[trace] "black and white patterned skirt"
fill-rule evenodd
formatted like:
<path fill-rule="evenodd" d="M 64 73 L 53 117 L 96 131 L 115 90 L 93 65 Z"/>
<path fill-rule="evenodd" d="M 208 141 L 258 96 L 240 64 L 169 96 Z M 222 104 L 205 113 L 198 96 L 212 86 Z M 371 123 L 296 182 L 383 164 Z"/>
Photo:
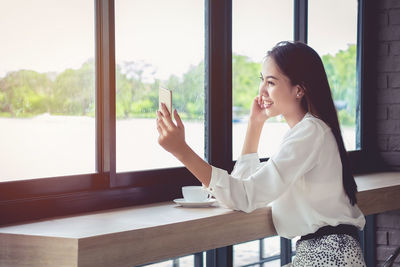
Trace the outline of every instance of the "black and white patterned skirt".
<path fill-rule="evenodd" d="M 352 236 L 344 234 L 332 234 L 305 240 L 299 240 L 296 244 L 296 254 L 292 263 L 286 266 L 296 267 L 301 266 L 350 266 L 355 267 L 361 266 L 366 267 L 359 242 Z"/>

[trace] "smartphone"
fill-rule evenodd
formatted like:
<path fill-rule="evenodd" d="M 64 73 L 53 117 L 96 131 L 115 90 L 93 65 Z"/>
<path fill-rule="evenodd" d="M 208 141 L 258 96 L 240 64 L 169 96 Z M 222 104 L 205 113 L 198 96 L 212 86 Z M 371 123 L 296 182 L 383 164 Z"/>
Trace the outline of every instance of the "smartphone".
<path fill-rule="evenodd" d="M 166 106 L 168 110 L 172 117 L 172 91 L 163 87 L 159 87 L 159 110 L 161 110 L 161 103 L 164 103 Z"/>

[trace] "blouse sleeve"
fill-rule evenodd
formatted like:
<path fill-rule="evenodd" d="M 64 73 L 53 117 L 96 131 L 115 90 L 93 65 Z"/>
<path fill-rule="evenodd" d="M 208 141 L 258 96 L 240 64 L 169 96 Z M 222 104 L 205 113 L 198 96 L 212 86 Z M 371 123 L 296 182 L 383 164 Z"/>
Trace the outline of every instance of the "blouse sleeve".
<path fill-rule="evenodd" d="M 250 212 L 260 207 L 264 207 L 280 196 L 291 183 L 309 171 L 318 163 L 324 132 L 316 123 L 310 120 L 306 120 L 295 129 L 291 129 L 292 132 L 283 140 L 279 152 L 273 156 L 266 162 L 260 163 L 257 154 L 251 154 L 245 155 L 239 158 L 231 174 L 229 174 L 224 170 L 212 166 L 212 171 L 211 180 L 208 189 L 217 200 L 232 209 Z"/>

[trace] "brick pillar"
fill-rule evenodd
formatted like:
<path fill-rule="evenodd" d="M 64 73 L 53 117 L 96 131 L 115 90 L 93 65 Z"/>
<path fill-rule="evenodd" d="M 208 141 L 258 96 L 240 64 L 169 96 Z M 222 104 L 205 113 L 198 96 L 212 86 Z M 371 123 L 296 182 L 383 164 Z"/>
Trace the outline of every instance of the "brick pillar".
<path fill-rule="evenodd" d="M 400 170 L 400 0 L 380 0 L 378 4 L 379 8 L 378 13 L 378 37 L 377 83 L 378 87 L 377 94 L 376 118 L 377 122 L 377 141 L 379 153 L 381 157 L 388 169 L 396 170 Z M 400 244 L 400 210 L 378 214 L 376 217 L 376 255 L 377 265 L 381 266 L 384 261 Z M 400 267 L 400 259 L 397 259 L 394 266 Z"/>
<path fill-rule="evenodd" d="M 378 3 L 379 8 L 378 13 L 378 37 L 377 82 L 376 116 L 377 124 L 377 141 L 379 154 L 387 167 L 394 170 L 400 170 L 400 0 L 383 0 Z"/>
<path fill-rule="evenodd" d="M 400 244 L 400 210 L 378 214 L 376 217 L 376 259 L 378 263 L 378 266 L 382 266 L 382 264 L 394 251 Z M 396 264 L 393 266 L 400 266 L 400 257 L 398 257 L 395 262 Z"/>

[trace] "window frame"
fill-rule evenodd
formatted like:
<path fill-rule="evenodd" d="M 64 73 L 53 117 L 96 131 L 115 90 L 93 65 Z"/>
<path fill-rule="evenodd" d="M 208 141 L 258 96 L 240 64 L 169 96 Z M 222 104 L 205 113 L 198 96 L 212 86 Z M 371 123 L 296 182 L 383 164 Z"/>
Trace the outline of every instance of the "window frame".
<path fill-rule="evenodd" d="M 116 168 L 115 63 L 114 0 L 94 0 L 95 11 L 96 57 L 96 173 L 5 182 L 0 182 L 0 225 L 12 224 L 52 217 L 158 202 L 167 201 L 180 196 L 182 185 L 196 185 L 200 184 L 187 169 L 182 167 L 117 173 Z M 232 112 L 223 112 L 232 110 L 232 0 L 223 0 L 219 1 L 205 0 L 205 92 L 206 98 L 205 109 L 205 158 L 213 165 L 231 171 L 235 162 L 232 159 Z M 355 174 L 375 171 L 376 138 L 374 134 L 375 122 L 367 118 L 374 118 L 374 109 L 362 108 L 374 106 L 374 77 L 373 56 L 377 50 L 374 40 L 374 31 L 366 31 L 376 27 L 372 20 L 368 21 L 366 17 L 373 17 L 375 13 L 375 4 L 362 0 L 358 0 L 357 73 L 357 132 L 361 149 L 348 152 Z M 294 0 L 294 40 L 307 41 L 307 23 L 308 0 Z M 206 266 L 233 266 L 233 245 L 206 251 Z M 285 240 L 282 244 L 280 259 L 283 264 L 291 261 L 290 244 Z M 374 242 L 363 243 L 369 263 L 374 261 Z M 368 224 L 366 228 L 372 236 L 374 226 Z M 203 266 L 202 256 L 201 261 L 197 258 L 195 266 Z M 369 222 L 374 220 L 367 218 Z"/>
<path fill-rule="evenodd" d="M 185 185 L 199 184 L 187 169 L 182 167 L 176 168 L 148 170 L 120 173 L 116 173 L 116 149 L 115 82 L 115 39 L 114 0 L 94 0 L 96 53 L 96 120 L 96 172 L 87 174 L 67 176 L 41 178 L 15 181 L 0 182 L 0 213 L 5 216 L 0 217 L 0 225 L 5 225 L 40 219 L 127 206 L 166 201 L 174 198 L 180 195 L 180 188 Z"/>
<path fill-rule="evenodd" d="M 182 185 L 200 185 L 196 178 L 184 167 L 138 171 L 120 173 L 116 172 L 116 154 L 115 79 L 115 55 L 114 0 L 94 0 L 96 16 L 96 131 L 96 173 L 5 182 L 0 182 L 0 225 L 4 225 L 39 219 L 142 204 L 167 201 L 180 196 Z M 206 51 L 205 56 L 205 82 L 206 102 L 205 121 L 206 145 L 205 156 L 208 162 L 218 167 L 231 170 L 234 164 L 232 160 L 232 112 L 222 112 L 232 110 L 232 0 L 219 1 L 205 0 L 206 33 L 205 40 Z M 365 131 L 372 125 L 366 119 L 367 111 L 362 108 L 367 102 L 367 93 L 360 89 L 366 84 L 366 72 L 372 72 L 364 67 L 364 54 L 374 48 L 367 45 L 364 28 L 365 16 L 362 15 L 365 9 L 363 0 L 359 0 L 359 21 L 358 68 L 357 72 L 360 101 L 360 111 L 357 113 L 361 122 L 360 130 L 362 147 L 360 151 L 350 151 L 349 154 L 357 173 L 368 171 L 364 162 L 369 162 L 368 149 L 373 137 Z M 306 40 L 308 32 L 303 30 L 307 25 L 307 0 L 294 0 L 295 39 Z"/>

